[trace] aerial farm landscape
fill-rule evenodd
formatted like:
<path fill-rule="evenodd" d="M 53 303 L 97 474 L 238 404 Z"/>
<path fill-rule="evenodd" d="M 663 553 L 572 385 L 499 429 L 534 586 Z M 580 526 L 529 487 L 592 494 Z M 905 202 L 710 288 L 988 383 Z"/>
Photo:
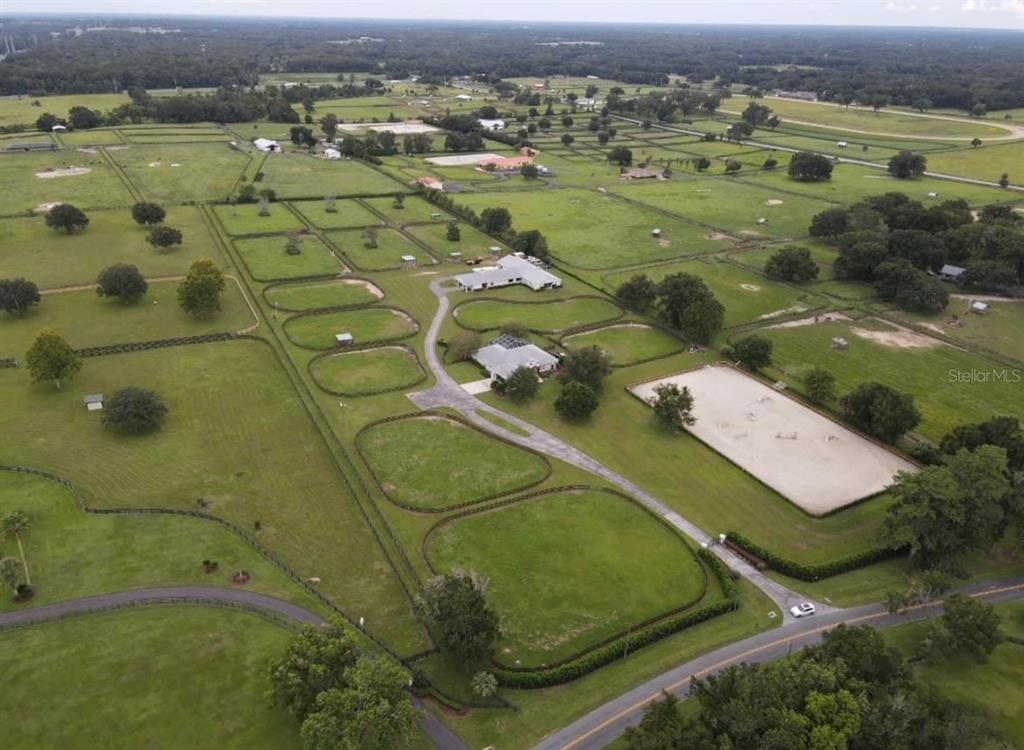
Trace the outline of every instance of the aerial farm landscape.
<path fill-rule="evenodd" d="M 629 25 L 373 20 L 45 16 L 0 12 L 0 743 L 4 749 L 99 748 L 688 750 L 692 748 L 831 750 L 994 750 L 1024 745 L 1024 10 L 1008 2 L 1010 24 L 991 29 L 832 28 L 809 39 L 797 26 L 679 26 L 651 16 Z"/>

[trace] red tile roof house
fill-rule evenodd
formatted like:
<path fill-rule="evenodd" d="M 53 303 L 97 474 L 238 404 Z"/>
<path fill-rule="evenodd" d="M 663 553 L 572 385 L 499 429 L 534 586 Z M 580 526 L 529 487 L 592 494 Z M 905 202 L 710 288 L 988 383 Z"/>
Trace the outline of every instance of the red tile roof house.
<path fill-rule="evenodd" d="M 516 156 L 514 157 L 490 158 L 482 160 L 477 163 L 477 167 L 489 171 L 515 171 L 520 169 L 523 165 L 533 163 L 533 156 Z"/>

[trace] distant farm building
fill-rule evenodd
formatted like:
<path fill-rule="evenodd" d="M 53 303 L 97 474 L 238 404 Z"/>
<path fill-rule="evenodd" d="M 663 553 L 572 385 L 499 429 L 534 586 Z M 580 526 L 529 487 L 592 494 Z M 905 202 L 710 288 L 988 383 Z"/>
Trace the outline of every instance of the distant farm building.
<path fill-rule="evenodd" d="M 54 132 L 64 132 L 68 130 L 67 126 L 60 124 L 54 124 L 51 129 Z"/>
<path fill-rule="evenodd" d="M 535 291 L 544 289 L 561 287 L 562 283 L 561 279 L 527 260 L 513 255 L 507 255 L 499 260 L 496 266 L 476 269 L 469 273 L 457 275 L 455 279 L 460 291 L 477 291 L 485 289 L 521 284 Z"/>
<path fill-rule="evenodd" d="M 988 303 L 983 302 L 979 301 L 975 301 L 971 303 L 970 308 L 971 312 L 979 314 L 984 314 L 988 312 L 989 308 Z"/>
<path fill-rule="evenodd" d="M 492 379 L 505 380 L 521 367 L 533 369 L 540 374 L 551 373 L 558 365 L 559 361 L 555 356 L 535 345 L 513 336 L 503 335 L 473 353 L 472 358 L 488 372 Z"/>
<path fill-rule="evenodd" d="M 944 264 L 938 273 L 944 281 L 957 282 L 961 281 L 966 272 L 965 268 L 949 264 Z"/>
<path fill-rule="evenodd" d="M 264 138 L 258 138 L 253 141 L 253 145 L 259 150 L 265 152 L 276 152 L 280 151 L 280 145 L 276 141 Z"/>
<path fill-rule="evenodd" d="M 483 129 L 491 131 L 499 131 L 505 129 L 505 121 L 500 119 L 485 119 L 481 118 L 477 120 Z"/>
<path fill-rule="evenodd" d="M 99 394 L 88 394 L 84 396 L 83 402 L 88 411 L 99 411 L 103 409 L 104 396 L 100 392 Z"/>
<path fill-rule="evenodd" d="M 472 101 L 473 97 L 469 95 L 465 94 L 459 94 L 454 97 L 455 100 L 462 101 Z"/>
<path fill-rule="evenodd" d="M 478 162 L 477 166 L 488 171 L 493 171 L 506 172 L 517 171 L 525 165 L 533 163 L 533 156 L 528 156 L 523 155 L 512 157 L 489 157 Z"/>
<path fill-rule="evenodd" d="M 639 167 L 626 170 L 621 174 L 621 178 L 627 180 L 654 179 L 664 179 L 663 170 L 654 168 L 643 167 Z"/>
<path fill-rule="evenodd" d="M 848 142 L 846 141 L 837 141 L 835 145 L 839 148 L 844 149 L 848 147 Z"/>
<path fill-rule="evenodd" d="M 324 148 L 324 158 L 330 160 L 336 160 L 341 158 L 341 153 L 337 149 L 331 148 Z"/>
<path fill-rule="evenodd" d="M 792 90 L 779 90 L 776 95 L 780 98 L 794 99 L 814 102 L 818 101 L 818 96 L 815 91 Z"/>
<path fill-rule="evenodd" d="M 444 185 L 441 181 L 429 176 L 419 177 L 416 181 L 418 184 L 427 188 L 435 190 L 443 191 Z"/>
<path fill-rule="evenodd" d="M 354 342 L 354 336 L 350 333 L 346 332 L 344 333 L 339 333 L 335 335 L 335 345 L 340 348 L 351 346 Z"/>

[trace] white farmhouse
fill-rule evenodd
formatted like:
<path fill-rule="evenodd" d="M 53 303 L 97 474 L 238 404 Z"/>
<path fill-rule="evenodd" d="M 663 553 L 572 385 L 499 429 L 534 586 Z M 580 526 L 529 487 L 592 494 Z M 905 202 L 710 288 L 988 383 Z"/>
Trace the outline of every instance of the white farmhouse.
<path fill-rule="evenodd" d="M 256 138 L 253 142 L 253 144 L 258 150 L 266 152 L 276 152 L 280 151 L 280 146 L 277 141 L 264 138 Z"/>
<path fill-rule="evenodd" d="M 481 119 L 483 118 L 477 120 L 484 130 L 495 131 L 499 131 L 505 129 L 505 121 L 500 119 Z"/>
<path fill-rule="evenodd" d="M 518 284 L 524 285 L 535 291 L 544 289 L 561 287 L 563 281 L 558 277 L 522 258 L 512 255 L 507 255 L 500 259 L 496 266 L 479 268 L 469 273 L 457 275 L 455 279 L 460 291 L 475 291 Z"/>
<path fill-rule="evenodd" d="M 472 358 L 488 372 L 492 379 L 505 380 L 521 367 L 527 367 L 535 370 L 542 375 L 552 372 L 559 364 L 558 358 L 537 346 L 514 336 L 502 335 L 473 353 Z"/>

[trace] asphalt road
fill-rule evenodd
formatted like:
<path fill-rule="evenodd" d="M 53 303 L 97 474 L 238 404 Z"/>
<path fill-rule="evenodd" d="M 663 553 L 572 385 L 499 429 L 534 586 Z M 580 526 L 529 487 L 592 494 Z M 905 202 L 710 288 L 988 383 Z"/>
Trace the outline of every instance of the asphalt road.
<path fill-rule="evenodd" d="M 622 735 L 626 728 L 638 724 L 646 705 L 659 698 L 664 690 L 683 697 L 687 694 L 691 678 L 708 676 L 734 664 L 768 662 L 820 641 L 823 632 L 842 623 L 883 628 L 938 616 L 942 611 L 941 602 L 920 607 L 901 615 L 891 615 L 878 604 L 874 604 L 808 617 L 729 645 L 674 668 L 617 697 L 550 735 L 534 746 L 533 750 L 598 750 Z M 990 603 L 1024 600 L 1024 577 L 964 587 L 964 592 Z"/>
<path fill-rule="evenodd" d="M 232 605 L 251 607 L 286 617 L 301 623 L 319 625 L 324 623 L 324 619 L 314 612 L 277 598 L 241 589 L 192 586 L 162 587 L 115 592 L 0 613 L 0 630 L 107 611 L 117 610 L 132 606 L 162 603 Z M 418 699 L 413 700 L 423 711 L 422 730 L 439 750 L 471 750 Z"/>

